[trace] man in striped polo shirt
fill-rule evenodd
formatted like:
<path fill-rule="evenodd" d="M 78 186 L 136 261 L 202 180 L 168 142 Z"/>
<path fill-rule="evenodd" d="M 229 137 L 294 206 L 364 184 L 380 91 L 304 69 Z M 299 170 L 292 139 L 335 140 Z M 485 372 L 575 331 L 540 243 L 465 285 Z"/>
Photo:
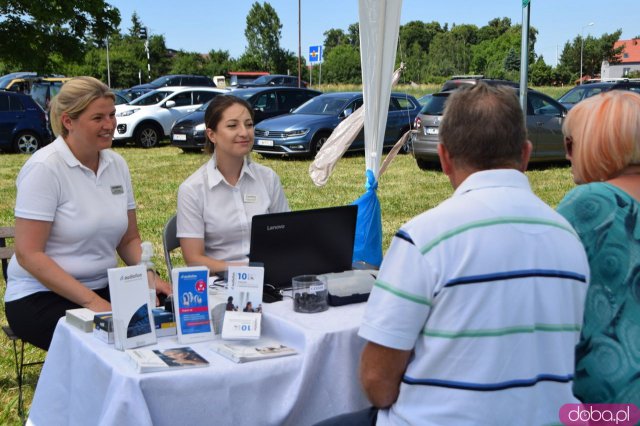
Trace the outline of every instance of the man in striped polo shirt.
<path fill-rule="evenodd" d="M 440 131 L 439 153 L 442 167 L 456 190 L 451 198 L 409 221 L 397 232 L 384 259 L 368 304 L 359 334 L 368 341 L 362 355 L 360 373 L 363 388 L 375 408 L 334 420 L 334 424 L 354 424 L 355 418 L 366 419 L 366 424 L 391 425 L 540 425 L 559 423 L 559 408 L 564 404 L 577 402 L 571 391 L 574 363 L 574 347 L 578 340 L 589 273 L 584 247 L 567 221 L 534 195 L 524 174 L 533 145 L 527 141 L 523 115 L 514 89 L 480 84 L 458 91 L 449 97 Z"/>

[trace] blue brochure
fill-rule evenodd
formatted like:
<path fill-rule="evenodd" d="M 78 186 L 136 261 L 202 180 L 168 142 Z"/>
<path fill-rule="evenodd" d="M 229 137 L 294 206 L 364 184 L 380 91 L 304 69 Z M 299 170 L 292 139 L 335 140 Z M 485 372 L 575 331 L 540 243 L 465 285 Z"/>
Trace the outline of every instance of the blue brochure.
<path fill-rule="evenodd" d="M 173 268 L 172 275 L 176 323 L 178 330 L 178 340 L 182 343 L 196 342 L 213 338 L 213 332 L 208 301 L 208 287 L 207 283 L 209 272 L 206 267 Z"/>

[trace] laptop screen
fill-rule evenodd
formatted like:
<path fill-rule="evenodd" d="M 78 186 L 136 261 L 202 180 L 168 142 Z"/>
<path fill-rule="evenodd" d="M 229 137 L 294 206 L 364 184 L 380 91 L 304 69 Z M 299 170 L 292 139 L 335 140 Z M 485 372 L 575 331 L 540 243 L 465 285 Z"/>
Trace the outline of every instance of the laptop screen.
<path fill-rule="evenodd" d="M 321 274 L 333 272 L 340 272 L 352 269 L 352 261 L 357 212 L 357 205 L 335 207 L 260 215 L 253 216 L 252 221 L 249 262 L 263 263 L 265 269 L 264 282 L 278 288 L 291 288 L 291 278 L 298 275 L 309 274 Z"/>

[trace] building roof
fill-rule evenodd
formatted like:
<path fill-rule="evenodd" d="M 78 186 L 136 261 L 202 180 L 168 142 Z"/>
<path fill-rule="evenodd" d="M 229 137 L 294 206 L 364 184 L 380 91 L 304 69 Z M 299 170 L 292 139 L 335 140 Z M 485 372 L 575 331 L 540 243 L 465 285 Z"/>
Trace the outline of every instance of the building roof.
<path fill-rule="evenodd" d="M 614 48 L 617 48 L 624 44 L 624 50 L 620 58 L 621 63 L 640 63 L 640 38 L 634 38 L 636 39 L 624 40 L 620 40 L 614 43 Z"/>

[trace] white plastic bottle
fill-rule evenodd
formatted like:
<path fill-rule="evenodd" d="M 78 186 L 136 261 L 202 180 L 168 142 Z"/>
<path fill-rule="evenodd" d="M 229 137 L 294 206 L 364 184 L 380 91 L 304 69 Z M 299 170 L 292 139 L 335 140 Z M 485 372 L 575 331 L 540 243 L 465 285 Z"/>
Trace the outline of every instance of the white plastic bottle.
<path fill-rule="evenodd" d="M 146 266 L 149 290 L 149 296 L 151 310 L 156 307 L 156 282 L 155 284 L 156 275 L 154 265 L 151 260 L 153 257 L 153 246 L 151 242 L 146 241 L 141 243 L 142 252 L 141 257 L 141 261 L 140 263 Z"/>

